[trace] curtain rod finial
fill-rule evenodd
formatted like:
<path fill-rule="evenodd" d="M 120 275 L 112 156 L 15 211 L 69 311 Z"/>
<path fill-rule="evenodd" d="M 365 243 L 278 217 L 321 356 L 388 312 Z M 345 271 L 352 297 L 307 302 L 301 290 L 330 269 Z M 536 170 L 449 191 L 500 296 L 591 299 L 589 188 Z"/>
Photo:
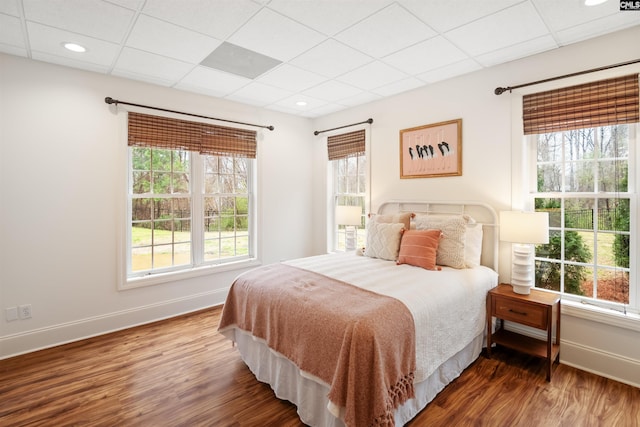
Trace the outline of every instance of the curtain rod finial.
<path fill-rule="evenodd" d="M 506 91 L 507 89 L 508 88 L 497 87 L 494 91 L 495 95 L 500 95 Z"/>
<path fill-rule="evenodd" d="M 321 132 L 318 131 L 314 131 L 314 135 L 316 136 Z"/>
<path fill-rule="evenodd" d="M 373 119 L 371 118 L 370 117 L 367 121 L 367 123 L 372 124 L 373 123 Z"/>
<path fill-rule="evenodd" d="M 275 129 L 274 126 L 270 125 L 271 126 L 267 126 L 267 129 L 271 131 L 273 131 Z"/>
<path fill-rule="evenodd" d="M 105 99 L 105 103 L 110 104 L 112 104 L 116 102 L 115 100 L 114 100 L 110 97 L 106 97 Z"/>

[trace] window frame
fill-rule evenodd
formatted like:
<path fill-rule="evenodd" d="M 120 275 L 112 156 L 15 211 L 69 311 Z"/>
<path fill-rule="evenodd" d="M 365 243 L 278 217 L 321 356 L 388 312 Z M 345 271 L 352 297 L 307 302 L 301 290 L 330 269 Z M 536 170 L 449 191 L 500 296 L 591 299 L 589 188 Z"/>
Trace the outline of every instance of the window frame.
<path fill-rule="evenodd" d="M 125 141 L 122 153 L 123 163 L 127 166 L 122 168 L 122 202 L 119 208 L 117 242 L 117 287 L 119 291 L 162 284 L 207 275 L 248 268 L 260 265 L 258 254 L 257 223 L 257 159 L 247 158 L 248 213 L 249 255 L 225 260 L 194 263 L 194 257 L 203 257 L 204 243 L 204 228 L 204 155 L 194 152 L 189 152 L 190 159 L 191 181 L 188 194 L 191 199 L 191 261 L 188 265 L 173 267 L 148 274 L 130 276 L 131 230 L 131 215 L 132 203 L 130 179 L 132 175 L 132 147 L 127 146 Z M 125 113 L 122 121 L 126 140 L 127 117 Z M 200 188 L 194 191 L 192 184 L 197 181 Z M 198 211 L 202 215 L 193 215 Z"/>
<path fill-rule="evenodd" d="M 621 197 L 630 199 L 630 220 L 629 235 L 633 237 L 630 242 L 629 255 L 629 300 L 628 304 L 619 303 L 596 298 L 560 292 L 564 301 L 574 303 L 583 307 L 589 307 L 599 311 L 603 310 L 617 312 L 635 317 L 640 313 L 640 281 L 638 275 L 638 266 L 636 260 L 638 252 L 638 228 L 640 224 L 640 219 L 638 215 L 638 192 L 640 188 L 638 168 L 640 167 L 640 151 L 636 147 L 640 139 L 640 124 L 629 124 L 628 185 L 627 192 L 605 192 L 595 187 L 596 191 L 588 192 L 567 191 L 563 188 L 558 192 L 537 192 L 537 148 L 536 144 L 537 134 L 524 135 L 523 163 L 525 176 L 522 183 L 525 207 L 529 210 L 534 210 L 535 198 L 547 199 L 552 198 L 561 199 L 564 206 L 564 200 L 576 198 L 594 199 L 595 202 L 600 199 Z M 557 227 L 564 235 L 564 231 L 567 227 L 564 222 L 564 208 L 563 209 L 561 226 Z M 536 256 L 536 260 L 547 260 Z M 563 260 L 559 263 L 563 265 L 567 261 Z M 596 260 L 591 263 L 596 267 Z M 594 227 L 594 234 L 598 227 Z M 562 165 L 566 164 L 563 158 Z"/>
<path fill-rule="evenodd" d="M 365 214 L 365 208 L 367 204 L 367 190 L 369 183 L 367 171 L 368 160 L 366 152 L 363 154 L 350 156 L 334 160 L 329 160 L 329 175 L 331 178 L 331 201 L 330 206 L 331 212 L 329 216 L 331 219 L 331 234 L 329 252 L 344 252 L 346 247 L 340 247 L 340 234 L 345 232 L 336 222 L 335 217 L 336 205 L 338 207 L 340 199 L 361 199 L 359 205 L 363 208 L 361 225 L 356 228 L 356 246 L 362 246 L 357 242 L 363 242 L 366 238 L 366 229 L 362 226 L 366 221 L 364 220 Z M 360 192 L 340 192 L 338 182 L 339 176 L 335 172 L 338 167 L 337 162 L 349 162 L 349 158 L 356 160 L 356 165 L 360 165 L 360 157 L 364 162 L 364 190 Z M 355 166 L 357 171 L 356 179 L 359 183 L 360 170 L 359 166 Z M 352 205 L 352 201 L 348 204 Z M 349 175 L 346 175 L 347 179 Z"/>

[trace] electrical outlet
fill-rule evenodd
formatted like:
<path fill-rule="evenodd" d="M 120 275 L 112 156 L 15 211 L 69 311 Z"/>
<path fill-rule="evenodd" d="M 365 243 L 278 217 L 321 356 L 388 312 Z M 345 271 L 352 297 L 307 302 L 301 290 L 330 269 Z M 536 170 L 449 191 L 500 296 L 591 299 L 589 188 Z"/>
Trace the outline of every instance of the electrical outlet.
<path fill-rule="evenodd" d="M 27 305 L 22 305 L 18 306 L 20 319 L 27 319 L 32 317 L 32 308 L 31 304 L 25 304 Z"/>
<path fill-rule="evenodd" d="M 14 321 L 18 319 L 18 311 L 17 307 L 10 307 L 5 309 L 5 318 L 7 322 L 9 322 Z"/>

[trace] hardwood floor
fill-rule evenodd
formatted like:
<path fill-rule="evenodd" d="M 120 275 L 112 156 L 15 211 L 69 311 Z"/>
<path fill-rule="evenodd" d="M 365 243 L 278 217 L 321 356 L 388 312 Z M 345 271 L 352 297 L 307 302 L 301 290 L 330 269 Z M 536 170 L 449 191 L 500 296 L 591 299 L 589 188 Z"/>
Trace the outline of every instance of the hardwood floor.
<path fill-rule="evenodd" d="M 0 362 L 0 426 L 276 426 L 293 427 L 302 426 L 293 405 L 275 397 L 269 386 L 258 382 L 246 367 L 229 341 L 215 331 L 222 308 L 218 307 L 187 315 L 5 360 Z M 544 361 L 499 348 L 490 360 L 482 356 L 440 394 L 411 422 L 411 426 L 640 426 L 640 389 L 626 385 L 562 365 L 556 365 L 551 383 L 546 382 Z"/>

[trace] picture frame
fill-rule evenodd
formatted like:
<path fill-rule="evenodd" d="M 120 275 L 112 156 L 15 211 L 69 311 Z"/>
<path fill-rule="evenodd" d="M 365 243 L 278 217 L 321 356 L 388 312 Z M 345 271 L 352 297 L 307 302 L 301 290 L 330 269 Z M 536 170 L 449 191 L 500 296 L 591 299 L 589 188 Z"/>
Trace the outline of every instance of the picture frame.
<path fill-rule="evenodd" d="M 462 176 L 462 119 L 456 119 L 407 129 L 400 130 L 400 179 L 457 176 Z"/>

